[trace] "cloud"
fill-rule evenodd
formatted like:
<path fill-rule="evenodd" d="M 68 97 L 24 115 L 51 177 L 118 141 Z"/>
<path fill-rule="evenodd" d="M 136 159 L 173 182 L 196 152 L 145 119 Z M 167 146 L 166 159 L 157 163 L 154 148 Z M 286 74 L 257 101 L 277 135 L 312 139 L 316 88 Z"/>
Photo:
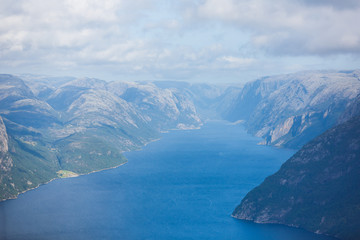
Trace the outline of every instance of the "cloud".
<path fill-rule="evenodd" d="M 91 0 L 16 0 L 1 0 L 0 11 L 0 70 L 4 71 L 65 74 L 72 74 L 78 72 L 83 75 L 102 77 L 107 74 L 139 79 L 167 78 L 167 79 L 223 77 L 225 72 L 227 77 L 235 79 L 249 72 L 266 72 L 275 67 L 286 71 L 291 66 L 303 66 L 308 61 L 299 58 L 308 55 L 309 64 L 314 63 L 321 67 L 318 60 L 314 61 L 313 56 L 320 56 L 323 60 L 340 55 L 360 56 L 360 29 L 357 25 L 360 20 L 360 5 L 358 0 L 295 0 L 202 0 L 198 1 L 188 0 L 177 1 L 157 0 L 107 0 L 103 1 Z M 291 57 L 291 61 L 281 61 L 280 56 Z M 352 61 L 353 65 L 360 60 Z"/>
<path fill-rule="evenodd" d="M 69 62 L 73 61 L 80 65 L 83 62 L 77 62 L 83 57 L 94 60 L 98 59 L 100 55 L 107 56 L 106 52 L 114 51 L 110 57 L 109 61 L 113 62 L 115 53 L 121 54 L 132 49 L 129 43 L 139 44 L 139 41 L 129 36 L 130 28 L 131 24 L 137 24 L 137 19 L 140 19 L 143 12 L 150 8 L 149 1 L 142 0 L 128 1 L 120 1 L 110 0 L 104 1 L 86 0 L 72 0 L 60 1 L 54 0 L 42 1 L 38 0 L 20 1 L 13 1 L 3 0 L 0 9 L 1 16 L 0 37 L 0 47 L 1 61 L 3 62 L 13 58 L 21 58 L 22 62 L 31 61 L 42 61 L 51 60 L 56 62 L 59 58 L 61 62 L 65 61 Z M 55 59 L 48 59 L 51 57 Z"/>
<path fill-rule="evenodd" d="M 195 21 L 213 21 L 220 22 L 224 24 L 232 24 L 237 27 L 251 32 L 252 36 L 251 42 L 254 47 L 264 50 L 269 53 L 276 54 L 302 55 L 305 54 L 318 54 L 322 55 L 331 54 L 360 54 L 360 28 L 357 26 L 360 21 L 360 6 L 359 1 L 337 1 L 333 0 L 329 1 L 321 0 L 314 1 L 306 0 L 299 1 L 279 0 L 270 1 L 264 0 L 234 1 L 236 0 L 205 0 L 193 8 L 187 15 Z"/>
<path fill-rule="evenodd" d="M 183 21 L 179 5 L 165 1 L 139 0 L 132 1 L 120 0 L 109 0 L 101 2 L 94 0 L 67 0 L 63 1 L 51 0 L 46 1 L 36 0 L 20 0 L 13 4 L 11 0 L 3 0 L 4 4 L 0 8 L 0 19 L 2 23 L 0 27 L 0 64 L 4 67 L 14 67 L 39 71 L 43 69 L 66 71 L 81 69 L 91 72 L 98 71 L 108 71 L 118 74 L 128 75 L 139 74 L 143 76 L 170 78 L 187 78 L 202 72 L 214 71 L 224 68 L 234 68 L 243 64 L 234 59 L 218 60 L 230 51 L 216 40 L 211 40 L 213 34 L 212 29 L 197 31 L 187 26 Z"/>
<path fill-rule="evenodd" d="M 360 6 L 360 2 L 357 0 L 340 0 L 342 1 L 336 0 L 301 0 L 302 2 L 311 6 L 330 6 L 341 10 L 351 8 L 356 8 Z"/>

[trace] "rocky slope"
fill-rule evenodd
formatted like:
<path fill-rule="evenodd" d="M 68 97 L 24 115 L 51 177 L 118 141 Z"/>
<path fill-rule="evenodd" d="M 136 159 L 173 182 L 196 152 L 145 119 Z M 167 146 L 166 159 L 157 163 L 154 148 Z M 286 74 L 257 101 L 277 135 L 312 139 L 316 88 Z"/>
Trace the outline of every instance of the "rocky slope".
<path fill-rule="evenodd" d="M 68 78 L 57 79 L 33 76 L 25 76 L 26 81 L 14 76 L 2 74 L 0 80 L 0 200 L 14 197 L 19 193 L 37 186 L 61 175 L 62 170 L 70 171 L 80 174 L 117 166 L 125 162 L 122 152 L 139 148 L 146 143 L 158 137 L 161 131 L 176 128 L 192 128 L 199 127 L 201 123 L 193 103 L 187 96 L 174 90 L 157 88 L 154 84 L 126 83 L 115 82 L 109 83 L 101 80 L 85 78 L 80 79 Z"/>
<path fill-rule="evenodd" d="M 343 239 L 360 239 L 360 121 L 360 115 L 327 131 L 307 144 L 291 158 L 283 164 L 279 171 L 266 179 L 262 184 L 248 193 L 233 213 L 234 218 L 249 220 L 259 223 L 276 223 L 303 228 L 310 231 L 331 235 Z"/>
<path fill-rule="evenodd" d="M 234 100 L 242 89 L 241 85 L 232 86 L 224 85 L 217 85 L 202 83 L 196 83 L 192 84 L 185 82 L 163 81 L 154 82 L 155 85 L 162 88 L 172 89 L 186 97 L 192 101 L 195 105 L 198 113 L 202 119 L 221 119 L 224 112 L 229 109 Z"/>
<path fill-rule="evenodd" d="M 10 155 L 9 150 L 8 141 L 9 141 L 5 126 L 2 118 L 0 116 L 0 192 L 5 192 L 5 190 L 8 186 L 9 182 L 9 173 L 13 165 L 13 161 Z"/>
<path fill-rule="evenodd" d="M 242 119 L 246 121 L 246 125 L 249 132 L 264 139 L 263 144 L 267 144 L 292 148 L 299 148 L 310 140 L 336 124 L 348 106 L 360 94 L 360 70 L 355 71 L 341 72 L 307 72 L 263 78 L 250 83 L 246 84 L 236 99 L 232 104 L 224 115 L 228 119 L 234 121 Z"/>
<path fill-rule="evenodd" d="M 357 97 L 348 104 L 345 110 L 339 118 L 338 121 L 338 123 L 341 123 L 345 122 L 350 119 L 356 116 L 359 116 L 360 114 L 360 95 L 357 96 Z"/>
<path fill-rule="evenodd" d="M 152 83 L 136 83 L 138 84 L 130 83 L 125 84 L 123 83 L 115 82 L 110 84 L 109 85 L 109 91 L 113 93 L 128 102 L 137 106 L 137 107 L 141 112 L 145 119 L 147 119 L 150 125 L 155 128 L 160 130 L 163 129 L 173 129 L 180 128 L 184 129 L 189 128 L 195 128 L 199 126 L 200 121 L 193 101 L 185 94 L 176 88 L 160 88 Z"/>

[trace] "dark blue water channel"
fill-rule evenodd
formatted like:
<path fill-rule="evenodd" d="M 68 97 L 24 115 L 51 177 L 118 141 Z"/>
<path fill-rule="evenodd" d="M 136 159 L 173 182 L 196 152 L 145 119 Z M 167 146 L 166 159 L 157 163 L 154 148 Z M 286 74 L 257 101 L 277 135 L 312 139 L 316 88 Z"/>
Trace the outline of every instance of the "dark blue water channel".
<path fill-rule="evenodd" d="M 0 203 L 0 239 L 120 239 L 124 240 L 147 239 L 226 239 L 253 240 L 264 239 L 271 240 L 327 240 L 332 239 L 301 230 L 284 226 L 256 224 L 231 218 L 231 213 L 248 191 L 263 181 L 264 178 L 278 169 L 282 163 L 292 155 L 295 151 L 257 145 L 260 139 L 253 137 L 246 133 L 241 125 L 232 125 L 222 121 L 214 121 L 205 124 L 201 130 L 174 131 L 164 134 L 161 139 L 146 146 L 143 150 L 126 153 L 128 163 L 120 167 L 75 178 L 57 180 L 21 195 L 15 200 L 10 200 Z"/>

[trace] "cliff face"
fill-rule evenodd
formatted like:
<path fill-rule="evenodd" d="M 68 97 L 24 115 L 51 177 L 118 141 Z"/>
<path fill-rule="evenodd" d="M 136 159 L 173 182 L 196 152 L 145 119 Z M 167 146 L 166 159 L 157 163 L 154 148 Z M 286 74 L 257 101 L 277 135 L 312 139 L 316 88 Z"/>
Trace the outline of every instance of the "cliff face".
<path fill-rule="evenodd" d="M 3 120 L 0 115 L 0 192 L 4 192 L 4 188 L 5 189 L 12 186 L 10 185 L 9 187 L 8 177 L 9 179 L 9 174 L 13 165 L 13 161 L 10 155 L 9 150 L 9 141 L 5 125 L 4 124 Z"/>
<path fill-rule="evenodd" d="M 308 72 L 293 74 L 268 77 L 246 84 L 225 115 L 227 119 L 234 121 L 242 119 L 246 121 L 246 126 L 250 133 L 263 138 L 262 144 L 281 146 L 292 148 L 299 148 L 310 140 L 336 124 L 349 104 L 360 94 L 360 71 L 353 71 L 351 72 Z"/>
<path fill-rule="evenodd" d="M 253 221 L 259 223 L 276 223 L 303 228 L 310 231 L 331 235 L 343 239 L 360 239 L 360 121 L 360 117 L 358 116 L 327 131 L 307 144 L 291 158 L 283 164 L 279 171 L 266 179 L 262 184 L 248 193 L 232 214 L 235 218 Z"/>
<path fill-rule="evenodd" d="M 345 110 L 341 116 L 339 117 L 338 122 L 338 123 L 342 123 L 345 122 L 353 117 L 358 116 L 360 115 L 360 95 L 358 95 L 355 99 L 348 104 Z"/>
<path fill-rule="evenodd" d="M 0 151 L 1 153 L 6 154 L 8 151 L 8 138 L 5 125 L 4 124 L 3 120 L 0 115 Z M 1 160 L 0 162 L 1 164 Z"/>
<path fill-rule="evenodd" d="M 0 173 L 0 186 L 2 182 L 2 180 L 1 182 L 3 176 L 8 172 L 9 172 L 13 164 L 12 161 L 11 157 L 9 153 L 9 141 L 5 125 L 4 124 L 3 120 L 0 115 Z"/>

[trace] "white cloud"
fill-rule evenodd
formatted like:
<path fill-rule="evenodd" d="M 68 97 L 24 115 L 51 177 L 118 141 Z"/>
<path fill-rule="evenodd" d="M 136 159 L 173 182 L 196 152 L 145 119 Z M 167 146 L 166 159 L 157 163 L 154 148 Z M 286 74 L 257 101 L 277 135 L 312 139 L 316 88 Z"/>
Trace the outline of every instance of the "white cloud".
<path fill-rule="evenodd" d="M 272 1 L 262 0 L 238 1 L 232 0 L 205 0 L 195 7 L 191 15 L 192 19 L 211 21 L 217 21 L 226 24 L 231 23 L 239 28 L 246 29 L 252 33 L 252 42 L 254 46 L 265 50 L 275 54 L 332 54 L 345 53 L 360 54 L 360 28 L 357 26 L 360 21 L 360 4 L 356 4 L 356 1 L 305 1 L 276 0 Z"/>
<path fill-rule="evenodd" d="M 168 79 L 223 76 L 224 72 L 235 79 L 242 73 L 250 72 L 265 72 L 275 66 L 286 71 L 293 66 L 304 66 L 304 60 L 283 61 L 272 56 L 325 56 L 327 60 L 329 53 L 333 56 L 347 54 L 360 56 L 360 29 L 357 25 L 360 20 L 359 5 L 357 0 L 296 0 L 203 0 L 199 1 L 187 0 L 177 1 L 157 0 L 66 0 L 62 1 L 54 0 L 1 0 L 0 9 L 0 71 L 8 71 L 51 72 L 70 74 L 80 71 L 89 76 L 99 73 L 128 76 L 138 76 L 138 79 L 160 77 Z M 359 63 L 359 58 L 351 63 Z M 321 64 L 316 61 L 317 66 L 321 68 Z"/>
<path fill-rule="evenodd" d="M 46 1 L 34 0 L 27 1 L 16 1 L 15 5 L 17 5 L 8 11 L 4 7 L 10 6 L 12 1 L 3 1 L 5 5 L 0 6 L 1 11 L 0 19 L 2 23 L 0 27 L 0 49 L 1 57 L 0 61 L 4 61 L 19 54 L 23 61 L 34 59 L 41 60 L 48 59 L 50 55 L 56 58 L 67 59 L 67 61 L 75 60 L 79 60 L 82 54 L 90 49 L 95 52 L 87 54 L 87 58 L 91 58 L 107 51 L 111 51 L 115 43 L 115 48 L 124 47 L 130 41 L 128 36 L 130 23 L 136 24 L 136 17 L 142 14 L 141 11 L 149 7 L 149 1 L 140 0 L 131 2 L 123 0 L 121 1 L 109 0 L 105 1 L 87 0 L 68 0 L 64 1 L 50 0 Z M 122 14 L 129 12 L 133 14 Z"/>

